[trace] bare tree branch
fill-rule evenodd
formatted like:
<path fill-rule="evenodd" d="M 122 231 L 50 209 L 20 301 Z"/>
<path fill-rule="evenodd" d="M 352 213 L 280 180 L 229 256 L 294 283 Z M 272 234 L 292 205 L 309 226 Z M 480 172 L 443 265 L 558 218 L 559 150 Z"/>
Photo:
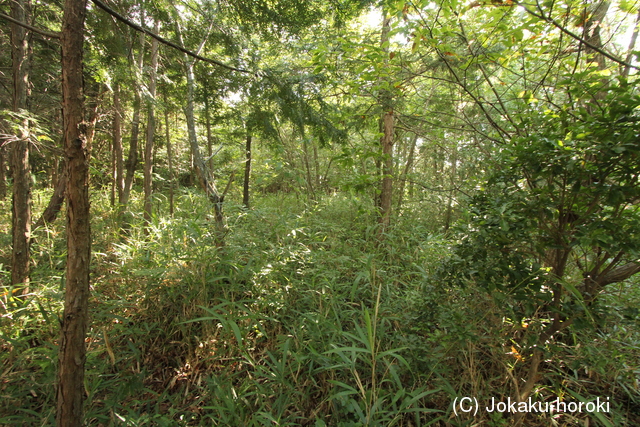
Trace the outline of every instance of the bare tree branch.
<path fill-rule="evenodd" d="M 144 33 L 164 44 L 180 51 L 187 55 L 204 62 L 219 66 L 229 70 L 239 72 L 251 74 L 257 74 L 251 71 L 235 67 L 210 58 L 204 57 L 168 40 L 141 26 L 136 24 L 112 9 L 100 0 L 91 0 L 94 4 L 125 24 L 137 31 Z"/>
<path fill-rule="evenodd" d="M 615 268 L 597 279 L 596 278 L 596 282 L 600 287 L 604 287 L 610 284 L 617 283 L 623 281 L 640 272 L 640 262 L 631 262 L 626 264 L 619 267 Z"/>
<path fill-rule="evenodd" d="M 635 25 L 630 42 L 628 48 L 628 53 L 625 61 L 629 64 L 632 62 L 633 57 L 633 53 L 638 35 L 639 30 L 638 27 L 640 24 L 640 10 L 637 16 Z M 628 77 L 630 70 L 630 66 L 626 65 L 623 70 L 623 76 Z"/>
<path fill-rule="evenodd" d="M 545 16 L 543 12 L 538 13 L 528 8 L 521 3 L 518 3 L 525 11 L 531 15 L 551 24 L 564 33 L 583 44 L 594 51 L 619 64 L 629 68 L 640 69 L 640 68 L 609 53 L 600 47 L 594 45 L 578 35 L 569 30 L 549 16 Z"/>
<path fill-rule="evenodd" d="M 42 35 L 47 37 L 54 38 L 59 40 L 61 37 L 60 33 L 46 31 L 17 20 L 7 15 L 0 13 L 0 17 L 15 24 L 23 27 L 31 31 Z"/>

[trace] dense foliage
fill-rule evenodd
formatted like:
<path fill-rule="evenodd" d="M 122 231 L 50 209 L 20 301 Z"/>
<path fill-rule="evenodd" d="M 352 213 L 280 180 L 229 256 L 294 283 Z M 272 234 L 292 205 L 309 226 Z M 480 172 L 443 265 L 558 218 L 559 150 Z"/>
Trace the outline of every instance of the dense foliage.
<path fill-rule="evenodd" d="M 158 2 L 127 1 L 88 4 L 83 65 L 85 110 L 81 126 L 90 156 L 91 286 L 83 391 L 85 425 L 355 426 L 572 425 L 632 426 L 640 423 L 640 157 L 640 94 L 637 88 L 637 6 L 628 2 L 460 2 L 348 1 Z M 16 50 L 17 25 L 2 24 L 0 38 L 15 49 L 0 52 L 0 207 L 0 425 L 50 425 L 55 424 L 61 330 L 68 274 L 64 194 L 76 184 L 67 181 L 68 155 L 64 153 L 58 40 L 63 5 L 15 0 L 25 11 L 19 16 L 8 3 L 0 3 L 0 19 L 27 20 L 28 50 Z M 454 403 L 463 397 L 514 402 L 608 402 L 608 411 L 507 413 L 494 412 L 460 413 Z M 27 263 L 20 265 L 15 237 L 26 234 L 16 225 L 18 188 L 29 188 L 31 212 Z M 28 280 L 14 279 L 17 270 L 28 271 Z M 27 100 L 17 103 L 19 85 Z"/>

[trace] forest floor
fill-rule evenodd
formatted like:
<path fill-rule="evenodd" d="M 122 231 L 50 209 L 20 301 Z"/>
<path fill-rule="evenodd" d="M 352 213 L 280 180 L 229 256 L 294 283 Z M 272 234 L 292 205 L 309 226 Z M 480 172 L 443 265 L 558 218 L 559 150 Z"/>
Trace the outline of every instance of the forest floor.
<path fill-rule="evenodd" d="M 471 286 L 453 289 L 434 281 L 433 274 L 450 254 L 456 236 L 440 234 L 427 206 L 408 206 L 381 241 L 371 204 L 356 195 L 333 195 L 312 202 L 289 193 L 260 196 L 251 211 L 230 203 L 226 205 L 228 231 L 223 248 L 216 244 L 212 214 L 203 195 L 186 189 L 178 195 L 174 217 L 167 215 L 167 200 L 159 197 L 154 209 L 162 209 L 145 233 L 140 215 L 128 215 L 129 228 L 123 233 L 105 195 L 93 194 L 93 238 L 91 326 L 87 339 L 86 424 L 93 426 L 182 426 L 199 425 L 238 426 L 422 426 L 515 425 L 513 414 L 483 411 L 476 414 L 454 414 L 453 400 L 467 395 L 484 402 L 507 400 L 521 372 L 520 363 L 527 357 L 511 344 L 511 337 L 521 333 L 523 326 L 507 321 L 497 300 Z M 54 420 L 58 333 L 64 283 L 65 254 L 64 219 L 58 219 L 51 227 L 34 232 L 31 292 L 22 300 L 11 297 L 11 290 L 3 291 L 0 309 L 0 425 L 52 425 Z M 544 374 L 532 398 L 540 401 L 610 399 L 609 412 L 539 413 L 526 415 L 524 425 L 640 425 L 640 321 L 638 315 L 640 294 L 637 283 L 621 285 L 604 297 L 608 305 L 596 333 L 574 332 L 544 365 Z M 10 217 L 0 219 L 0 264 L 10 264 Z M 36 216 L 46 200 L 45 194 L 35 193 Z M 8 283 L 7 267 L 0 267 L 2 284 Z M 131 212 L 142 212 L 133 204 Z"/>

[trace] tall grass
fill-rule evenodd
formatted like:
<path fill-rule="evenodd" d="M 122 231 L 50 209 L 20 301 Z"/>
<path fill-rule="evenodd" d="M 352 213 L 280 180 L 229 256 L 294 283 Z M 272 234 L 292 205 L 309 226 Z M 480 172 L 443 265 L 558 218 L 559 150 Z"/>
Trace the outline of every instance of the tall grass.
<path fill-rule="evenodd" d="M 93 196 L 94 257 L 92 270 L 91 329 L 87 338 L 86 425 L 141 426 L 211 425 L 226 426 L 346 426 L 509 425 L 510 419 L 483 413 L 474 418 L 455 418 L 450 406 L 455 396 L 472 395 L 482 398 L 509 396 L 519 370 L 517 349 L 511 349 L 509 337 L 522 331 L 522 326 L 505 323 L 500 304 L 475 289 L 445 289 L 431 279 L 432 273 L 449 253 L 450 241 L 430 228 L 429 212 L 407 211 L 379 245 L 371 207 L 354 196 L 334 195 L 309 204 L 287 195 L 273 195 L 257 200 L 249 211 L 231 203 L 226 206 L 229 230 L 224 248 L 217 245 L 209 204 L 200 193 L 184 190 L 177 196 L 175 216 L 169 217 L 163 198 L 157 200 L 158 211 L 146 233 L 139 215 L 130 215 L 128 233 L 119 232 L 117 212 L 108 206 L 106 194 Z M 0 372 L 0 425 L 51 425 L 53 421 L 58 326 L 64 282 L 64 243 L 63 220 L 38 233 L 34 253 L 33 291 L 23 302 L 2 296 Z M 575 336 L 576 345 L 568 347 L 561 360 L 550 361 L 557 373 L 541 383 L 540 398 L 569 388 L 580 395 L 593 395 L 600 385 L 619 398 L 613 412 L 590 422 L 631 426 L 638 412 L 638 316 L 632 303 L 638 299 L 637 285 L 607 296 L 611 310 L 603 314 L 598 337 Z M 549 416 L 528 418 L 529 425 L 549 425 Z M 554 420 L 561 426 L 585 421 L 563 417 Z M 2 241 L 6 241 L 7 217 L 1 217 Z M 140 211 L 138 198 L 132 199 L 131 213 Z"/>

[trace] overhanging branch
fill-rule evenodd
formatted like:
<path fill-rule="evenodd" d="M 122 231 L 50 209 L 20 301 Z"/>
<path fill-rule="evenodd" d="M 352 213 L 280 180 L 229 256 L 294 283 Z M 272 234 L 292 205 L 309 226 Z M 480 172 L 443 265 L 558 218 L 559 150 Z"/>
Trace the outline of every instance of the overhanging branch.
<path fill-rule="evenodd" d="M 624 265 L 617 267 L 600 277 L 596 279 L 596 283 L 602 288 L 610 284 L 617 283 L 623 281 L 640 272 L 640 262 L 631 262 Z"/>
<path fill-rule="evenodd" d="M 17 25 L 21 26 L 31 31 L 42 35 L 47 37 L 54 38 L 59 40 L 61 37 L 60 33 L 51 32 L 44 30 L 38 28 L 17 20 L 5 14 L 0 13 L 0 18 L 2 18 Z"/>
<path fill-rule="evenodd" d="M 549 16 L 545 16 L 544 13 L 537 13 L 522 4 L 519 4 L 526 12 L 535 17 L 553 25 L 561 31 L 577 41 L 578 41 L 594 51 L 619 64 L 629 68 L 640 69 L 640 68 L 609 53 L 605 50 L 589 42 L 583 38 L 569 30 Z"/>
<path fill-rule="evenodd" d="M 239 72 L 251 74 L 255 74 L 254 72 L 232 66 L 210 58 L 204 57 L 168 40 L 141 26 L 136 24 L 112 9 L 100 0 L 91 0 L 98 7 L 135 30 L 146 34 L 164 44 L 180 51 L 187 55 L 207 63 L 219 66 L 229 70 Z"/>

